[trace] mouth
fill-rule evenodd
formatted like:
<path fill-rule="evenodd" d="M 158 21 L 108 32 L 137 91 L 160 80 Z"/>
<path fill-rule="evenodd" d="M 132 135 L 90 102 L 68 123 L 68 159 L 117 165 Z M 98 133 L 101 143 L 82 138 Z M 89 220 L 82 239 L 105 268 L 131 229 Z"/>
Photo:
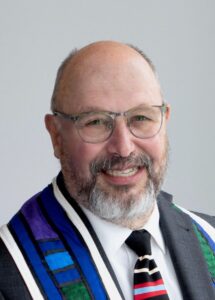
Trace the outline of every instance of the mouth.
<path fill-rule="evenodd" d="M 138 183 L 144 176 L 145 173 L 146 175 L 146 171 L 145 167 L 138 167 L 134 166 L 136 167 L 129 167 L 121 169 L 112 169 L 104 170 L 101 172 L 102 176 L 106 179 L 104 180 L 108 182 L 112 185 L 123 186 L 123 185 L 132 186 Z"/>
<path fill-rule="evenodd" d="M 122 157 L 114 156 L 109 159 L 101 159 L 92 163 L 91 167 L 91 171 L 95 178 L 98 176 L 103 181 L 110 184 L 110 185 L 121 186 L 125 185 L 130 186 L 134 186 L 141 182 L 144 184 L 148 177 L 151 165 L 151 161 L 150 158 L 143 154 L 136 157 L 132 156 L 124 158 Z"/>
<path fill-rule="evenodd" d="M 107 174 L 114 177 L 127 177 L 135 175 L 138 172 L 139 168 L 140 167 L 131 167 L 133 168 L 122 169 L 124 170 L 119 170 L 115 169 L 115 170 L 110 169 L 105 172 Z"/>

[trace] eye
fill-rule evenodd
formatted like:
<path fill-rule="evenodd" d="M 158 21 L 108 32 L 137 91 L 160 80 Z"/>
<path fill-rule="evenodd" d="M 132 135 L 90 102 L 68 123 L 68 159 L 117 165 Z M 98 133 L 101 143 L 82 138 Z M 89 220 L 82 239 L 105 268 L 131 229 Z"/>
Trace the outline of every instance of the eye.
<path fill-rule="evenodd" d="M 102 126 L 106 125 L 106 122 L 108 122 L 104 119 L 91 119 L 93 120 L 88 120 L 85 124 L 85 126 Z"/>
<path fill-rule="evenodd" d="M 150 120 L 147 116 L 143 115 L 135 115 L 137 116 L 133 116 L 131 121 L 134 122 L 146 121 Z"/>

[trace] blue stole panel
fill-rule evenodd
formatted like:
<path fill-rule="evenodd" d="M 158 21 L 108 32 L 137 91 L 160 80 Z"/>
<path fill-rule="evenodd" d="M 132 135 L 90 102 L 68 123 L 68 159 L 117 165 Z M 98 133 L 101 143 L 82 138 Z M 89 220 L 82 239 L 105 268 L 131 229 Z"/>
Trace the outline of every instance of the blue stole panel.
<path fill-rule="evenodd" d="M 87 299 L 103 300 L 109 299 L 99 274 L 88 249 L 85 242 L 67 216 L 65 212 L 54 196 L 52 186 L 50 185 L 41 192 L 41 193 L 30 199 L 14 217 L 10 222 L 8 226 L 22 253 L 45 299 L 55 300 L 59 300 L 63 299 L 67 300 L 74 299 L 78 300 Z"/>

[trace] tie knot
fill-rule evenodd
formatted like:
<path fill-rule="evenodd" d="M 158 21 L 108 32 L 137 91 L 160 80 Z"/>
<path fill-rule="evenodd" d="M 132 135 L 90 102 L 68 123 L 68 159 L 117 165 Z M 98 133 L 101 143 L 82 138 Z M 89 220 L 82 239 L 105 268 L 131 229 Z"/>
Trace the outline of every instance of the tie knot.
<path fill-rule="evenodd" d="M 151 244 L 150 240 L 151 236 L 148 231 L 144 230 L 140 230 L 138 231 L 133 231 L 130 236 L 126 239 L 125 243 L 139 256 L 143 256 L 147 254 L 150 255 L 151 255 Z"/>

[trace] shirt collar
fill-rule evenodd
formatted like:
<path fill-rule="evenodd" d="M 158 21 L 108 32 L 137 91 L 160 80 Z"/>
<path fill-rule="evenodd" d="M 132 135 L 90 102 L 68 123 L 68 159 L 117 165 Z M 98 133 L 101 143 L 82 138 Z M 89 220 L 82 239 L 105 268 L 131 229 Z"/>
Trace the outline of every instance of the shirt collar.
<path fill-rule="evenodd" d="M 84 212 L 88 218 L 102 245 L 107 255 L 114 255 L 124 243 L 133 230 L 120 226 L 102 219 L 95 215 L 87 209 L 81 206 Z M 163 237 L 160 229 L 159 222 L 159 218 L 160 216 L 157 204 L 155 201 L 155 206 L 149 220 L 148 221 L 143 228 L 147 230 L 151 235 L 155 243 L 159 246 L 161 250 L 165 253 L 165 245 Z"/>
<path fill-rule="evenodd" d="M 88 218 L 101 243 L 107 255 L 108 254 L 115 254 L 119 248 L 120 248 L 132 231 L 128 228 L 120 226 L 111 222 L 109 222 L 95 215 L 90 211 L 82 206 L 81 207 Z"/>
<path fill-rule="evenodd" d="M 160 215 L 158 207 L 157 202 L 155 202 L 155 205 L 152 213 L 147 223 L 145 224 L 144 229 L 148 231 L 151 234 L 152 238 L 154 241 L 160 248 L 165 255 L 166 251 L 166 250 L 164 241 L 160 227 L 159 223 L 160 217 Z"/>

